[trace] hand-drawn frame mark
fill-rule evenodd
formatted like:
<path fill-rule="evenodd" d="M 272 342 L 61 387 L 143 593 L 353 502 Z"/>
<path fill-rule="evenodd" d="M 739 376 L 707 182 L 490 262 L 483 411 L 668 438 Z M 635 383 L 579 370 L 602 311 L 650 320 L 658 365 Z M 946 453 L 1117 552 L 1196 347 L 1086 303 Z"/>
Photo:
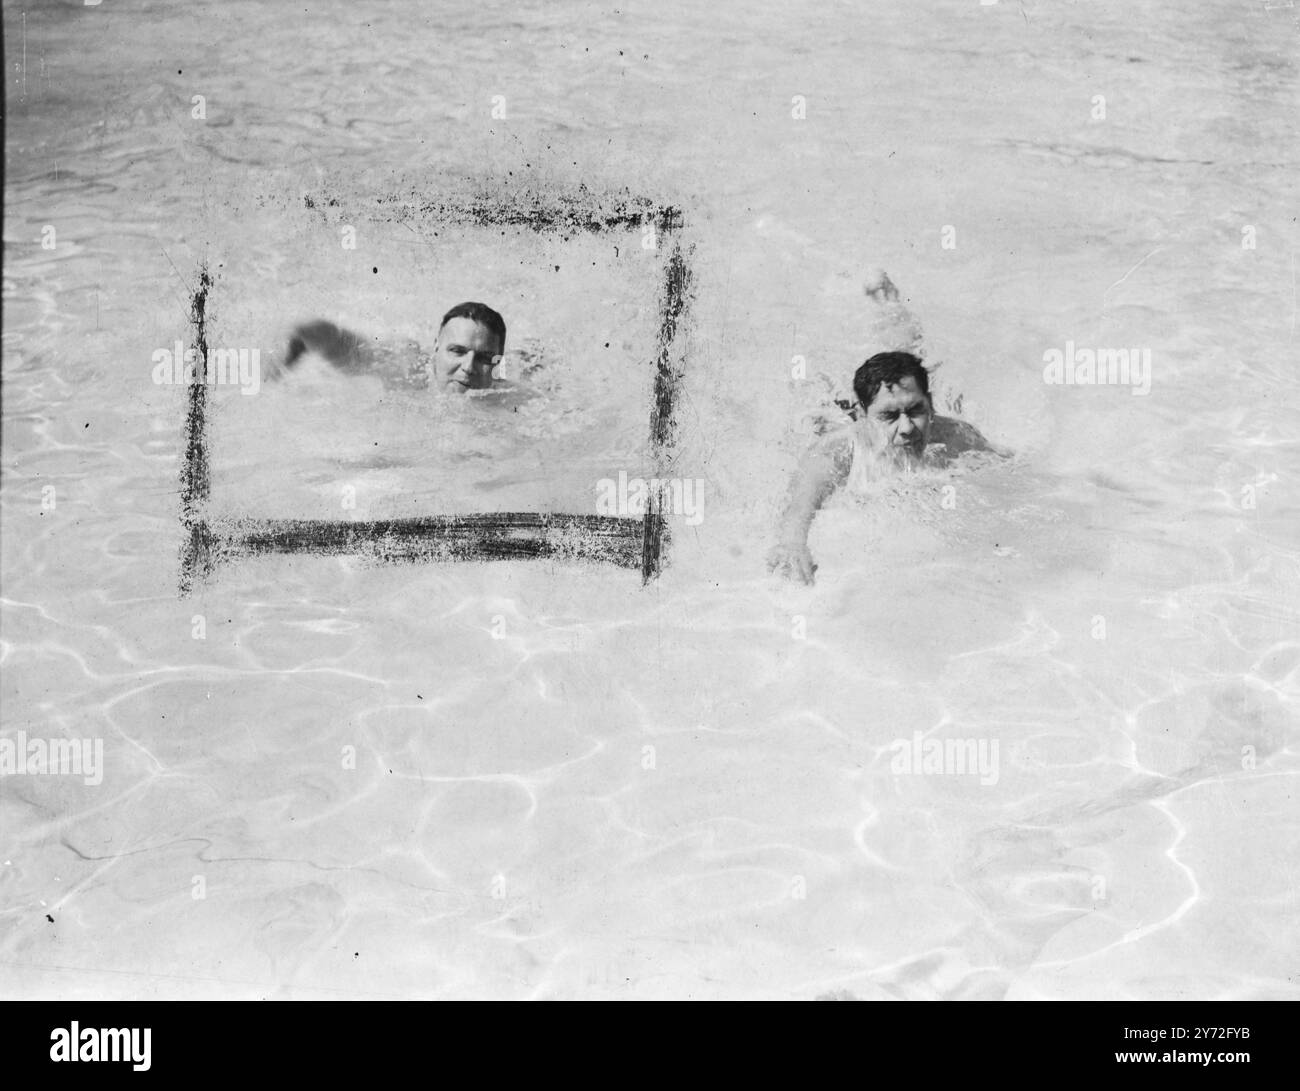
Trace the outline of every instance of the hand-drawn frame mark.
<path fill-rule="evenodd" d="M 183 542 L 180 561 L 179 594 L 186 597 L 226 559 L 272 553 L 355 554 L 383 561 L 507 560 L 549 557 L 578 557 L 641 570 L 643 585 L 661 572 L 669 540 L 662 495 L 651 497 L 644 518 L 531 512 L 437 515 L 381 520 L 233 519 L 229 528 L 210 523 L 206 511 L 211 489 L 208 427 L 208 301 L 214 278 L 203 265 L 191 301 L 190 321 L 195 345 L 195 379 L 188 386 L 180 483 Z M 692 279 L 687 257 L 675 235 L 683 223 L 681 210 L 635 197 L 611 214 L 601 215 L 598 210 L 576 218 L 573 200 L 535 207 L 522 214 L 517 205 L 495 209 L 478 201 L 467 207 L 435 205 L 421 209 L 444 220 L 510 224 L 539 231 L 554 230 L 596 232 L 653 228 L 672 246 L 664 269 L 650 426 L 650 444 L 655 465 L 666 472 L 675 440 L 677 395 L 685 372 L 685 350 L 678 337 L 685 329 Z M 311 197 L 305 198 L 307 208 L 319 207 Z"/>

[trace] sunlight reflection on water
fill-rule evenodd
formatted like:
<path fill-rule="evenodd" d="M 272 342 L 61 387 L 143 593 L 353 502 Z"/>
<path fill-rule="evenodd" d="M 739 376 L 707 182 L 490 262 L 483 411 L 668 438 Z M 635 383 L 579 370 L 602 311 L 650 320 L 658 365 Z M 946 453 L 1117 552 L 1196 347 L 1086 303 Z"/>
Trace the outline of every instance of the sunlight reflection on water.
<path fill-rule="evenodd" d="M 1295 995 L 1286 863 L 1292 852 L 1297 585 L 1291 239 L 1295 71 L 1266 16 L 1216 2 L 1200 10 L 1114 4 L 1020 13 L 1009 6 L 830 8 L 817 20 L 771 4 L 742 39 L 728 5 L 634 11 L 593 23 L 584 10 L 489 5 L 432 26 L 424 8 L 385 4 L 363 36 L 345 4 L 306 31 L 271 7 L 241 7 L 239 20 L 148 4 L 117 14 L 110 35 L 71 8 L 28 13 L 28 46 L 62 76 L 11 94 L 5 276 L 4 730 L 105 739 L 104 784 L 36 775 L 2 781 L 6 995 L 816 997 L 1275 997 Z M 291 322 L 314 315 L 428 346 L 440 311 L 462 297 L 500 300 L 515 339 L 553 352 L 556 381 L 509 415 L 332 377 L 216 396 L 214 506 L 247 514 L 329 516 L 350 484 L 362 516 L 460 510 L 592 510 L 597 477 L 643 470 L 660 254 L 638 245 L 397 225 L 367 218 L 371 198 L 417 179 L 436 193 L 455 176 L 628 187 L 685 207 L 697 281 L 678 471 L 707 481 L 705 522 L 675 529 L 670 569 L 648 590 L 630 572 L 558 563 L 377 567 L 355 559 L 276 557 L 226 569 L 192 601 L 176 599 L 180 391 L 149 382 L 150 352 L 184 335 L 189 282 L 200 259 L 221 270 L 212 321 L 228 341 L 278 352 Z M 1016 459 L 899 484 L 872 506 L 838 501 L 814 525 L 815 589 L 773 584 L 761 565 L 800 436 L 792 356 L 843 385 L 870 346 L 857 283 L 870 264 L 885 264 L 924 321 L 941 388 Z M 1042 353 L 1065 343 L 1151 347 L 1152 394 L 1043 384 Z M 890 772 L 895 742 L 921 738 L 999 741 L 997 780 Z M 362 227 L 354 254 L 298 191 L 334 194 Z M 1105 127 L 1088 118 L 1099 85 L 1112 108 Z M 57 225 L 57 250 L 37 246 L 44 223 Z M 488 115 L 494 93 L 510 103 L 504 124 Z M 1242 250 L 1242 223 L 1258 227 L 1259 248 Z M 201 91 L 208 123 L 187 116 Z"/>

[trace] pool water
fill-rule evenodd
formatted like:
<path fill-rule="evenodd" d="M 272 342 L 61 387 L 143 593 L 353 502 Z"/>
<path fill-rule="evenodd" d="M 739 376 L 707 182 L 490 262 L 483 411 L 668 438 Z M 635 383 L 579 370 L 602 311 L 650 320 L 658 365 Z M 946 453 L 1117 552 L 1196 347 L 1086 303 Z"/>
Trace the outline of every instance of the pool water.
<path fill-rule="evenodd" d="M 9 997 L 1295 998 L 1296 682 L 1300 659 L 1295 343 L 1297 9 L 1259 3 L 878 3 L 465 6 L 311 4 L 302 15 L 252 3 L 6 7 L 2 695 L 5 738 L 102 738 L 105 775 L 0 777 L 0 992 Z M 278 356 L 294 322 L 321 316 L 372 336 L 431 345 L 441 311 L 467 297 L 499 306 L 515 347 L 539 346 L 547 361 L 519 412 L 314 371 L 212 394 L 213 513 L 222 517 L 377 518 L 439 511 L 594 511 L 598 479 L 654 473 L 647 435 L 664 245 L 647 250 L 637 232 L 568 236 L 391 213 L 465 192 L 635 194 L 682 209 L 693 284 L 674 472 L 704 482 L 704 519 L 674 522 L 668 567 L 652 585 L 619 568 L 563 561 L 378 566 L 355 557 L 273 556 L 224 565 L 189 599 L 178 596 L 183 388 L 153 383 L 151 354 L 184 338 L 199 264 L 213 271 L 213 342 Z M 889 481 L 866 498 L 836 497 L 813 525 L 814 587 L 776 581 L 764 563 L 810 411 L 880 344 L 861 285 L 868 266 L 886 267 L 924 327 L 937 398 L 1015 454 Z M 1151 388 L 1045 383 L 1044 354 L 1067 347 L 1149 349 Z M 927 742 L 971 742 L 997 755 L 995 776 L 923 765 Z"/>

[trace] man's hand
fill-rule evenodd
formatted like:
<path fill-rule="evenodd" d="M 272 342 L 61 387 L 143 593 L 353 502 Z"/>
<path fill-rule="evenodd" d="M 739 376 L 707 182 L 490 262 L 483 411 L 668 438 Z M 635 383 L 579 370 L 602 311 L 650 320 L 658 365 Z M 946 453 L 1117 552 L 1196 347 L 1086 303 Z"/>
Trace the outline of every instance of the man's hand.
<path fill-rule="evenodd" d="M 847 429 L 836 429 L 813 443 L 801 458 L 791 482 L 789 498 L 776 524 L 778 541 L 767 556 L 768 569 L 807 584 L 812 584 L 817 567 L 813 560 L 807 544 L 813 518 L 827 497 L 847 479 L 851 464 L 853 447 L 851 431 Z"/>
<path fill-rule="evenodd" d="M 783 540 L 773 547 L 767 556 L 768 569 L 790 579 L 796 579 L 805 584 L 812 584 L 817 567 L 805 542 L 794 540 Z"/>

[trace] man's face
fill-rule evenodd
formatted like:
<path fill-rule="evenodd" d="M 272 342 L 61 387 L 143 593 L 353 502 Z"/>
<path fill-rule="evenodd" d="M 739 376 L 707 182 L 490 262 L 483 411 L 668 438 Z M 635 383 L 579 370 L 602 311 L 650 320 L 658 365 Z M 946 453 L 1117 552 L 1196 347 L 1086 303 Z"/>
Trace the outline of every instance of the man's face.
<path fill-rule="evenodd" d="M 500 362 L 503 346 L 496 335 L 485 326 L 469 318 L 459 317 L 449 320 L 440 331 L 433 350 L 437 381 L 449 392 L 460 393 L 470 389 L 483 389 L 491 386 L 493 368 Z"/>
<path fill-rule="evenodd" d="M 883 457 L 890 457 L 899 462 L 918 462 L 925 448 L 932 420 L 932 409 L 929 399 L 920 389 L 914 377 L 906 376 L 890 387 L 882 384 L 865 413 L 865 430 L 872 448 Z"/>

